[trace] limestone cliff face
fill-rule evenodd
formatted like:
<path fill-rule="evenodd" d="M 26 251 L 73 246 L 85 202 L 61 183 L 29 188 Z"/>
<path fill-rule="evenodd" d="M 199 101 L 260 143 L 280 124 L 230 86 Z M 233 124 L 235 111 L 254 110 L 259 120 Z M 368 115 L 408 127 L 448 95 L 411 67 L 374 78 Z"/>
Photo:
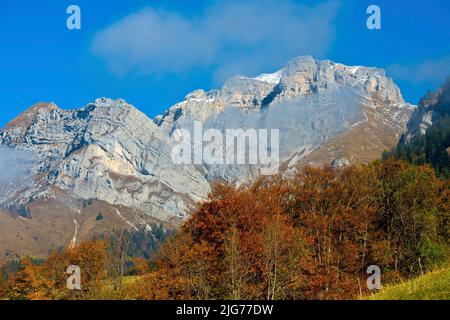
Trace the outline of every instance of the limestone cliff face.
<path fill-rule="evenodd" d="M 39 104 L 26 111 L 3 128 L 0 134 L 0 144 L 30 152 L 33 162 L 27 182 L 10 188 L 0 195 L 0 204 L 6 207 L 27 202 L 55 197 L 55 188 L 63 191 L 78 199 L 96 199 L 112 205 L 138 209 L 153 217 L 166 221 L 174 217 L 186 217 L 196 202 L 206 198 L 212 180 L 219 179 L 241 183 L 258 176 L 258 166 L 232 165 L 175 165 L 171 159 L 171 138 L 176 128 L 191 128 L 193 121 L 201 121 L 206 127 L 229 128 L 280 128 L 281 170 L 288 172 L 305 163 L 330 163 L 335 159 L 345 158 L 352 162 L 366 162 L 380 156 L 383 149 L 396 142 L 404 130 L 413 108 L 405 103 L 397 86 L 380 69 L 338 64 L 327 60 L 321 61 L 308 57 L 300 57 L 288 62 L 283 69 L 271 74 L 264 74 L 254 78 L 236 76 L 228 80 L 221 89 L 212 91 L 196 90 L 152 121 L 134 107 L 122 100 L 98 99 L 82 108 L 74 110 L 63 110 L 52 104 Z"/>
<path fill-rule="evenodd" d="M 428 92 L 421 100 L 417 108 L 413 113 L 407 126 L 407 130 L 403 135 L 401 141 L 406 142 L 417 136 L 425 133 L 437 119 L 450 112 L 450 76 L 443 85 L 434 92 Z"/>
<path fill-rule="evenodd" d="M 404 103 L 403 99 L 398 88 L 391 79 L 385 76 L 384 70 L 376 68 L 357 66 L 347 66 L 327 60 L 321 61 L 313 59 L 312 57 L 306 56 L 291 60 L 283 70 L 279 85 L 279 96 L 281 100 L 286 97 L 293 98 L 299 95 L 314 94 L 325 92 L 332 90 L 338 90 L 343 87 L 351 87 L 368 96 L 377 95 L 384 101 L 392 103 Z"/>
<path fill-rule="evenodd" d="M 254 78 L 236 76 L 228 80 L 220 90 L 205 91 L 197 90 L 187 95 L 185 100 L 173 106 L 164 114 L 155 118 L 155 122 L 169 138 L 177 128 L 190 128 L 193 121 L 201 121 L 207 126 L 217 128 L 280 128 L 280 147 L 282 167 L 290 170 L 304 163 L 318 164 L 329 163 L 336 159 L 345 157 L 354 162 L 368 162 L 378 157 L 383 151 L 392 147 L 397 143 L 404 130 L 414 108 L 404 101 L 399 89 L 391 79 L 387 77 L 382 69 L 359 66 L 347 66 L 327 60 L 321 61 L 308 56 L 302 56 L 289 61 L 283 69 L 271 74 L 264 74 Z M 239 166 L 203 166 L 209 180 L 220 178 L 230 181 L 245 181 L 258 175 L 258 168 L 248 166 L 244 168 Z"/>
<path fill-rule="evenodd" d="M 347 66 L 327 60 L 321 61 L 308 56 L 302 56 L 289 61 L 284 68 L 272 74 L 266 74 L 253 78 L 238 76 L 229 79 L 221 89 L 208 92 L 197 90 L 187 95 L 185 100 L 172 106 L 164 115 L 156 117 L 155 122 L 158 126 L 162 126 L 170 129 L 175 125 L 191 119 L 204 120 L 215 115 L 227 107 L 236 107 L 252 109 L 259 109 L 275 105 L 280 102 L 292 101 L 310 95 L 328 94 L 344 89 L 352 89 L 367 99 L 376 99 L 386 104 L 397 105 L 406 105 L 399 89 L 391 79 L 385 76 L 384 70 L 376 68 L 357 66 Z M 405 121 L 408 117 L 408 112 L 404 112 Z"/>
<path fill-rule="evenodd" d="M 112 204 L 138 208 L 162 219 L 185 214 L 194 203 L 204 197 L 209 190 L 209 185 L 202 175 L 191 166 L 176 167 L 170 159 L 170 145 L 157 126 L 142 113 L 122 100 L 99 99 L 79 110 L 61 110 L 53 104 L 40 104 L 28 110 L 4 128 L 0 136 L 0 142 L 9 146 L 30 151 L 35 162 L 32 169 L 34 183 L 24 191 L 18 189 L 17 193 L 11 192 L 2 196 L 2 202 L 25 201 L 31 197 L 53 197 L 49 186 L 54 186 L 67 191 L 82 199 L 97 199 Z"/>

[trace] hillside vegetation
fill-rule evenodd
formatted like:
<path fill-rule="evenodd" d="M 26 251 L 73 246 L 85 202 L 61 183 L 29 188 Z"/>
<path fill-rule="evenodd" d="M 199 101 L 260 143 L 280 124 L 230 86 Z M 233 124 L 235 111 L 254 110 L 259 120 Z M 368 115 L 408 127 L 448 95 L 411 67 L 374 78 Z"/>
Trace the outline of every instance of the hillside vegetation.
<path fill-rule="evenodd" d="M 143 256 L 141 252 L 155 248 L 142 232 L 138 241 L 131 241 L 128 233 L 115 232 L 107 237 L 53 253 L 44 261 L 36 263 L 29 259 L 23 259 L 21 265 L 6 277 L 0 277 L 0 296 L 9 299 L 289 299 L 352 299 L 371 294 L 366 287 L 368 265 L 378 265 L 382 272 L 383 285 L 398 283 L 402 279 L 410 279 L 433 270 L 448 263 L 449 216 L 450 210 L 448 180 L 438 179 L 431 166 L 419 166 L 396 160 L 390 159 L 384 161 L 377 161 L 368 166 L 352 166 L 341 169 L 323 168 L 306 168 L 292 178 L 274 177 L 262 179 L 250 186 L 238 188 L 225 184 L 217 184 L 207 200 L 199 205 L 185 224 L 159 248 L 155 255 Z M 82 290 L 71 291 L 66 288 L 66 267 L 74 264 L 81 268 Z M 134 278 L 123 278 L 127 270 L 133 270 Z"/>
<path fill-rule="evenodd" d="M 394 285 L 389 285 L 384 288 L 378 293 L 367 298 L 371 300 L 450 300 L 450 266 L 436 271 L 431 272 L 420 277 L 416 278 Z"/>

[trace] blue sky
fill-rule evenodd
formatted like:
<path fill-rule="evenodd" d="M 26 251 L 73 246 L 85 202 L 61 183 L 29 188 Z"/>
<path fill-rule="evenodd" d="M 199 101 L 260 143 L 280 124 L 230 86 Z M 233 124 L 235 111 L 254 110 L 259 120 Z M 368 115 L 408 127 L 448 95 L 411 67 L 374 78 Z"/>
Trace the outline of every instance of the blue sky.
<path fill-rule="evenodd" d="M 161 113 L 194 89 L 219 87 L 228 76 L 238 73 L 250 76 L 279 69 L 292 57 L 307 54 L 351 65 L 375 66 L 384 68 L 400 87 L 406 100 L 414 104 L 429 89 L 435 89 L 450 72 L 450 3 L 446 0 L 415 1 L 370 0 L 338 1 L 250 0 L 246 1 L 178 0 L 130 0 L 124 1 L 90 0 L 44 0 L 38 1 L 0 0 L 0 90 L 1 98 L 0 127 L 38 101 L 52 101 L 64 108 L 80 107 L 99 97 L 123 98 L 151 117 Z M 371 4 L 377 4 L 381 9 L 382 30 L 369 30 L 366 26 L 366 8 Z M 66 25 L 66 8 L 74 3 L 81 8 L 81 30 L 67 30 Z"/>

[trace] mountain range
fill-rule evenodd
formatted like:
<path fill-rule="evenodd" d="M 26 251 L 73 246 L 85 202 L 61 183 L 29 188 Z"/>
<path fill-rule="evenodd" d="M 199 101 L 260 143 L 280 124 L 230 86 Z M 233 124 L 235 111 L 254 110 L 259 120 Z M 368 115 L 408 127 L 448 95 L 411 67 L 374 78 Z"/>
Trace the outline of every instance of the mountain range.
<path fill-rule="evenodd" d="M 184 100 L 170 107 L 164 114 L 151 119 L 134 107 L 121 99 L 100 98 L 79 109 L 62 109 L 53 103 L 38 103 L 25 111 L 6 125 L 0 132 L 0 158 L 7 166 L 7 170 L 0 171 L 0 235 L 0 260 L 7 260 L 26 255 L 44 256 L 52 249 L 73 244 L 103 233 L 117 226 L 132 229 L 151 228 L 152 223 L 160 223 L 166 228 L 175 228 L 182 223 L 199 201 L 205 200 L 213 182 L 219 180 L 241 185 L 259 177 L 260 165 L 217 165 L 197 164 L 179 165 L 172 161 L 173 136 L 177 129 L 191 130 L 195 121 L 201 122 L 205 128 L 216 128 L 222 131 L 231 128 L 272 128 L 280 130 L 280 174 L 289 175 L 305 165 L 367 163 L 380 157 L 383 151 L 394 147 L 402 136 L 413 135 L 418 126 L 409 123 L 415 107 L 405 102 L 398 87 L 381 69 L 361 66 L 348 66 L 327 60 L 317 60 L 307 55 L 290 60 L 280 71 L 255 77 L 235 76 L 227 80 L 221 88 L 209 91 L 199 89 L 187 94 Z M 416 115 L 412 122 L 426 122 L 426 116 Z M 103 219 L 97 220 L 98 213 L 102 213 Z"/>

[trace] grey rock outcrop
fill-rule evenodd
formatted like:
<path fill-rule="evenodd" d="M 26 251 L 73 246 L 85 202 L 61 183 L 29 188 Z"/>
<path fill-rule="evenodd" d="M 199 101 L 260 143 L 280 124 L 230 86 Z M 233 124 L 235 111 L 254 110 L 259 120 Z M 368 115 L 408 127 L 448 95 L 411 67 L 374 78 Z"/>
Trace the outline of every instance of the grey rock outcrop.
<path fill-rule="evenodd" d="M 346 158 L 339 158 L 341 159 L 336 159 L 332 161 L 331 166 L 331 167 L 335 169 L 339 169 L 344 168 L 350 165 L 350 161 Z"/>
<path fill-rule="evenodd" d="M 407 130 L 402 137 L 401 142 L 407 142 L 419 135 L 424 135 L 436 119 L 440 118 L 444 114 L 450 112 L 450 76 L 443 85 L 434 92 L 429 92 L 421 99 L 417 108 L 413 113 L 407 126 Z"/>

